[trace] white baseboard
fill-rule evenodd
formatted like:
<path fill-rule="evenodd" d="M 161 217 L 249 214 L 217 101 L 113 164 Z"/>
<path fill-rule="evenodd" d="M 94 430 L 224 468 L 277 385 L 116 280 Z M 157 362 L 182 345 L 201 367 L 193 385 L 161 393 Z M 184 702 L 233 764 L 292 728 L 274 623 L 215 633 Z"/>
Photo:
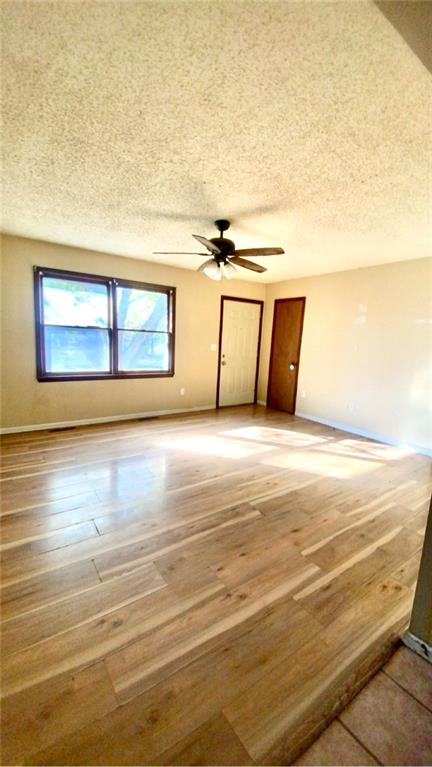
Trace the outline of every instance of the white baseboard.
<path fill-rule="evenodd" d="M 113 415 L 100 417 L 58 422 L 8 427 L 0 429 L 0 434 L 7 434 L 41 430 L 58 429 L 102 423 L 148 418 L 159 416 L 196 412 L 215 409 L 215 404 L 210 404 L 196 407 L 151 411 L 121 415 Z"/>
<path fill-rule="evenodd" d="M 267 405 L 266 401 L 261 400 L 257 400 L 257 404 L 263 406 L 267 406 Z"/>
<path fill-rule="evenodd" d="M 407 647 L 425 659 L 430 663 L 432 663 L 432 646 L 428 644 L 420 639 L 415 635 L 408 631 L 407 631 L 402 638 L 402 640 Z"/>
<path fill-rule="evenodd" d="M 411 451 L 432 457 L 432 448 L 414 444 L 403 443 L 383 435 L 357 428 L 349 425 L 301 412 L 296 411 L 295 416 L 316 422 L 344 431 L 368 438 L 380 442 L 398 447 L 402 449 Z"/>

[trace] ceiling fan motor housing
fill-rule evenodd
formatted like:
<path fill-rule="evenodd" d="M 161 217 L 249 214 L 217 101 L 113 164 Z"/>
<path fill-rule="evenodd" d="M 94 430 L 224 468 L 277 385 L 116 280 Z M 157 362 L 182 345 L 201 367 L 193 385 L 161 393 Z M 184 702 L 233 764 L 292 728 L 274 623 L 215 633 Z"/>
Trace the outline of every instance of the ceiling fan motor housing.
<path fill-rule="evenodd" d="M 211 242 L 219 248 L 221 254 L 215 254 L 215 259 L 219 261 L 224 261 L 227 256 L 235 250 L 235 245 L 233 241 L 227 238 L 221 237 L 211 238 Z"/>

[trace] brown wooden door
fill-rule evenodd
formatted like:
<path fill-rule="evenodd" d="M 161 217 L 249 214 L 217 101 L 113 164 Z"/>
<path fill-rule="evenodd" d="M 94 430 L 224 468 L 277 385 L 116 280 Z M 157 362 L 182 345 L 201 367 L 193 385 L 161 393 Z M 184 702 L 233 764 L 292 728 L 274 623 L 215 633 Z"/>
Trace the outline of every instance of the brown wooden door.
<path fill-rule="evenodd" d="M 305 297 L 297 298 L 281 299 L 275 300 L 273 324 L 267 402 L 268 406 L 293 414 L 295 409 L 298 373 L 305 302 Z"/>

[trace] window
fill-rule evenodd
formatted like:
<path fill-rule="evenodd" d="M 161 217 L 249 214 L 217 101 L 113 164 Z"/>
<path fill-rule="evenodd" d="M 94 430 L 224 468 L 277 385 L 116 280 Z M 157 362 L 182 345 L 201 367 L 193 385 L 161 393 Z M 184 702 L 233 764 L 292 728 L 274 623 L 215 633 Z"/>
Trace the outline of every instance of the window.
<path fill-rule="evenodd" d="M 174 372 L 174 326 L 175 288 L 127 281 L 112 278 L 34 267 L 35 291 L 37 377 L 39 381 L 172 376 Z"/>

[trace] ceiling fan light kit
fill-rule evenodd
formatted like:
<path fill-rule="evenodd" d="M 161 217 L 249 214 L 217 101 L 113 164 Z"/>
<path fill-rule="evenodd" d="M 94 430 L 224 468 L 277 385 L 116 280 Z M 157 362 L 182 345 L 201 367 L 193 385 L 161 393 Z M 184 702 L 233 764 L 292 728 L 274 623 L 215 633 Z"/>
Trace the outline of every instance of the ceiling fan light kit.
<path fill-rule="evenodd" d="M 228 261 L 222 265 L 221 268 L 222 276 L 226 278 L 227 279 L 232 279 L 236 274 L 238 270 L 237 269 L 233 264 Z"/>
<path fill-rule="evenodd" d="M 217 281 L 221 281 L 222 275 L 221 270 L 219 264 L 213 259 L 204 265 L 202 270 L 206 276 L 213 280 Z"/>
<path fill-rule="evenodd" d="M 238 266 L 260 273 L 265 272 L 267 269 L 243 257 L 246 256 L 258 257 L 283 254 L 284 250 L 279 247 L 242 249 L 236 250 L 234 241 L 224 237 L 223 233 L 230 227 L 230 221 L 223 219 L 219 219 L 214 222 L 221 236 L 209 239 L 198 235 L 192 236 L 210 252 L 212 257 L 199 267 L 197 271 L 202 271 L 209 278 L 219 282 L 222 278 L 231 279 L 236 275 Z M 181 255 L 180 253 L 166 252 L 154 252 L 163 255 Z M 207 256 L 208 253 L 195 253 L 184 253 L 184 255 L 194 255 Z"/>

